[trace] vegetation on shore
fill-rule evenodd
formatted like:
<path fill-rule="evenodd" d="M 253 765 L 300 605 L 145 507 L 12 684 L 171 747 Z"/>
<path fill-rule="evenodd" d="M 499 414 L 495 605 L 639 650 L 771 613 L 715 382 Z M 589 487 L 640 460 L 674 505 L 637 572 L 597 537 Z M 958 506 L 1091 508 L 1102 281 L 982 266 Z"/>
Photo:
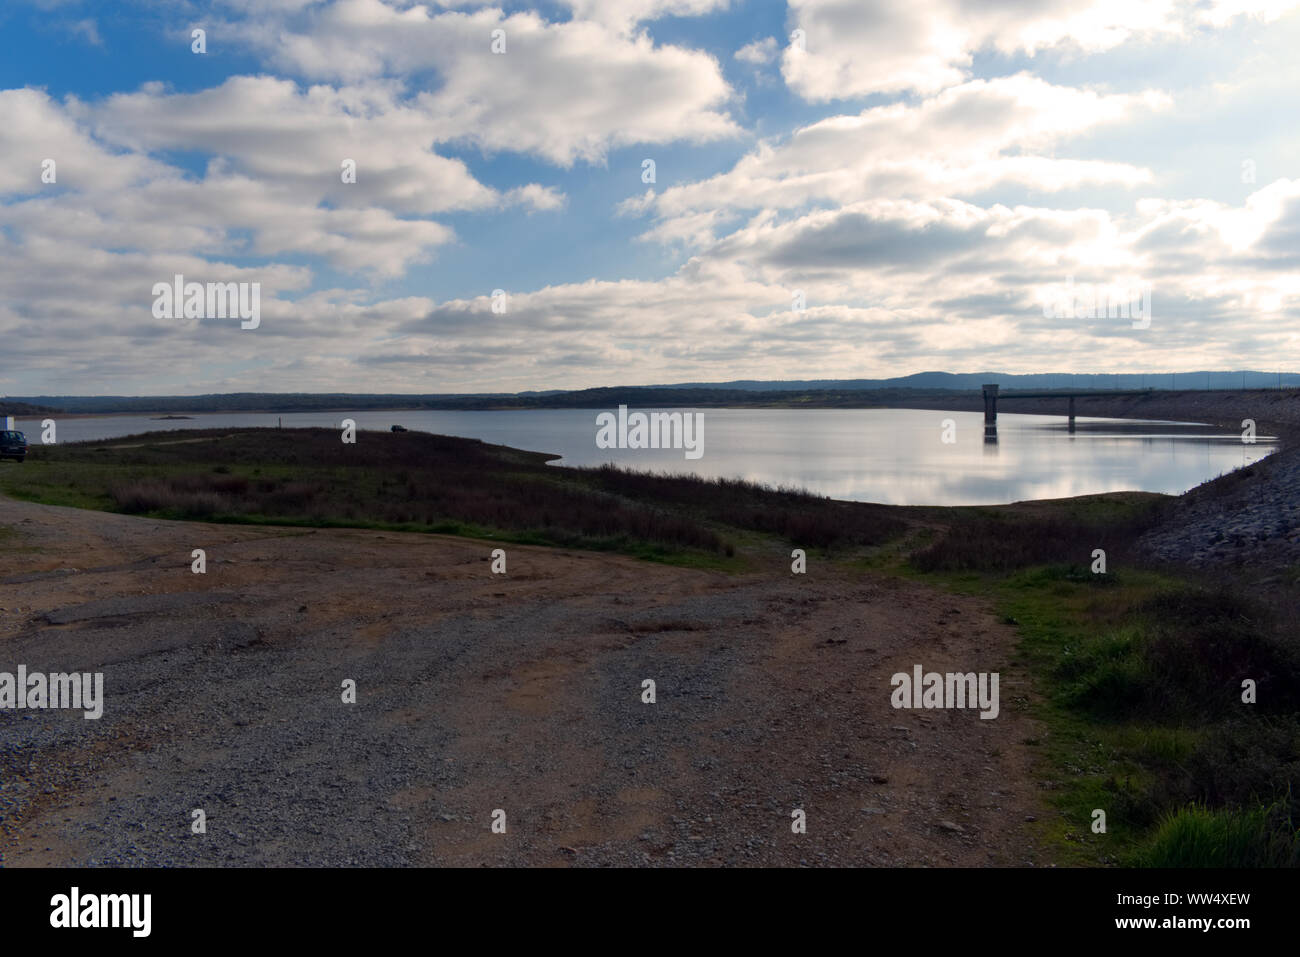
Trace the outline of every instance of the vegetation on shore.
<path fill-rule="evenodd" d="M 466 535 L 504 541 L 610 550 L 661 561 L 746 571 L 769 559 L 776 545 L 818 550 L 824 557 L 987 597 L 1022 636 L 1014 667 L 1028 671 L 1039 694 L 1030 707 L 1047 729 L 1041 740 L 1024 742 L 1040 752 L 1050 802 L 1061 812 L 1039 823 L 1061 863 L 1167 866 L 1294 866 L 1300 863 L 1300 655 L 1286 622 L 1295 620 L 1294 598 L 1284 581 L 1263 591 L 1224 579 L 1210 584 L 1138 559 L 1135 539 L 1162 517 L 1163 496 L 1129 493 L 987 508 L 901 508 L 845 502 L 737 481 L 548 466 L 544 455 L 427 433 L 360 433 L 354 446 L 327 429 L 155 432 L 99 443 L 36 447 L 26 465 L 0 469 L 0 493 L 32 501 L 170 518 L 233 522 L 366 527 Z M 1242 703 L 1242 679 L 1256 681 L 1256 704 Z M 1106 811 L 1106 834 L 1091 832 L 1094 809 Z M 1096 548 L 1106 551 L 1105 573 L 1093 571 Z"/>
<path fill-rule="evenodd" d="M 943 537 L 913 554 L 901 570 L 961 591 L 989 596 L 1006 621 L 1018 626 L 1022 639 L 1017 663 L 1032 675 L 1041 697 L 1032 710 L 1046 724 L 1046 738 L 1029 743 L 1041 748 L 1051 801 L 1062 813 L 1041 825 L 1065 863 L 1168 867 L 1299 866 L 1300 849 L 1300 651 L 1295 644 L 1293 599 L 1282 589 L 1267 592 L 1233 580 L 1201 581 L 1173 569 L 1156 570 L 1137 558 L 1133 542 L 1159 515 L 1159 496 L 1102 496 L 1000 509 L 953 509 Z M 1092 832 L 1095 809 L 1106 811 L 1106 834 Z M 1106 551 L 1106 573 L 1094 572 L 1094 548 Z M 1243 681 L 1254 680 L 1256 703 L 1243 703 Z"/>
<path fill-rule="evenodd" d="M 170 518 L 225 522 L 346 526 L 455 534 L 525 543 L 609 550 L 676 563 L 745 567 L 736 546 L 756 535 L 794 539 L 807 548 L 868 547 L 900 534 L 906 525 L 889 507 L 837 501 L 798 490 L 774 489 L 742 481 L 653 475 L 612 468 L 583 469 L 547 466 L 548 457 L 467 439 L 412 432 L 361 432 L 355 445 L 341 442 L 339 431 L 327 429 L 245 429 L 150 433 L 103 442 L 39 447 L 22 468 L 0 471 L 0 492 L 27 500 Z"/>
<path fill-rule="evenodd" d="M 50 414 L 60 414 L 63 410 L 51 406 L 36 404 L 5 399 L 0 401 L 0 416 L 23 417 Z"/>

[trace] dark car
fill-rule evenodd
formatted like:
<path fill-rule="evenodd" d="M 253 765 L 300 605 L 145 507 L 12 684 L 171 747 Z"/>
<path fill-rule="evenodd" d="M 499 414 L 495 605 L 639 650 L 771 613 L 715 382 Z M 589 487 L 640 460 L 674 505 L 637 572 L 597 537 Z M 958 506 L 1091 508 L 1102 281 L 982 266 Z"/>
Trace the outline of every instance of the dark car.
<path fill-rule="evenodd" d="M 24 462 L 28 447 L 24 432 L 7 430 L 0 432 L 0 460 L 7 458 L 12 458 L 19 462 Z"/>
<path fill-rule="evenodd" d="M 391 432 L 404 432 L 408 431 L 406 428 L 400 425 L 395 424 L 391 426 Z"/>

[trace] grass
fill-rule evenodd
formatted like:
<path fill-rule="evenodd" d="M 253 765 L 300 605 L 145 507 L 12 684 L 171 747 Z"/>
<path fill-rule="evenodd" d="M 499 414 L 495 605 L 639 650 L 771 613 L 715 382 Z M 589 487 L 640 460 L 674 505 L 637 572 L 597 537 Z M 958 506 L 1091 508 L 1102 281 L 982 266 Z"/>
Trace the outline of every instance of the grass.
<path fill-rule="evenodd" d="M 1060 813 L 1041 825 L 1061 863 L 1160 866 L 1294 866 L 1300 859 L 1295 781 L 1300 769 L 1300 651 L 1278 605 L 1234 582 L 1202 583 L 1173 572 L 1152 570 L 1136 558 L 1133 542 L 1158 512 L 1157 500 L 1131 497 L 1117 502 L 1036 503 L 1020 510 L 953 510 L 949 529 L 916 549 L 901 572 L 955 589 L 991 597 L 999 615 L 1021 632 L 1017 663 L 1033 675 L 1041 697 L 1033 711 L 1048 727 L 1040 752 L 1050 800 Z M 1090 560 L 1094 546 L 1107 550 L 1107 572 L 1095 575 Z M 1242 702 L 1243 679 L 1256 681 L 1257 703 Z M 1106 833 L 1091 831 L 1093 810 L 1106 811 Z"/>
<path fill-rule="evenodd" d="M 42 447 L 20 468 L 0 471 L 0 491 L 25 500 L 174 519 L 449 533 L 511 542 L 614 551 L 647 559 L 694 566 L 740 569 L 749 561 L 737 548 L 776 538 L 808 549 L 859 548 L 885 542 L 907 527 L 885 507 L 840 502 L 796 490 L 770 488 L 737 480 L 707 480 L 692 476 L 662 476 L 613 468 L 579 469 L 548 466 L 546 456 L 465 439 L 420 433 L 361 432 L 356 444 L 343 444 L 337 431 L 326 429 L 186 430 L 184 441 L 156 432 L 104 442 Z"/>
<path fill-rule="evenodd" d="M 1002 571 L 1073 557 L 1074 574 L 1090 576 L 1096 548 L 1104 551 L 1108 562 L 1123 559 L 1131 550 L 1134 539 L 1155 521 L 1157 504 L 1162 497 L 1128 493 L 1114 496 L 1090 496 L 1074 500 L 1029 503 L 1013 507 L 955 508 L 939 514 L 949 532 L 910 556 L 911 566 L 923 572 Z"/>
<path fill-rule="evenodd" d="M 1300 833 L 1280 803 L 1269 807 L 1259 807 L 1247 810 L 1215 810 L 1200 804 L 1192 804 L 1166 816 L 1161 820 L 1148 844 L 1133 860 L 1138 866 L 1172 868 L 1295 867 L 1300 866 Z"/>

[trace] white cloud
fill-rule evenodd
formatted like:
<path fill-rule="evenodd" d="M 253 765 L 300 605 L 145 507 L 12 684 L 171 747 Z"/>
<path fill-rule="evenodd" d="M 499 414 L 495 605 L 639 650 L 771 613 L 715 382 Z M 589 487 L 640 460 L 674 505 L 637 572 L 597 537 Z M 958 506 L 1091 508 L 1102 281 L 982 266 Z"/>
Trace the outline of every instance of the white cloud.
<path fill-rule="evenodd" d="M 197 93 L 171 93 L 156 87 L 111 97 L 95 107 L 80 107 L 77 112 L 103 140 L 138 151 L 197 150 L 227 158 L 250 177 L 293 191 L 312 204 L 326 201 L 341 208 L 380 205 L 399 213 L 428 214 L 496 206 L 508 200 L 474 179 L 463 162 L 434 153 L 436 122 L 427 112 L 400 100 L 392 84 L 375 83 L 337 89 L 324 84 L 301 90 L 293 81 L 264 77 L 232 77 L 220 85 Z M 356 162 L 356 183 L 344 183 L 341 174 L 344 159 Z M 543 196 L 540 190 L 519 190 L 518 197 Z"/>
<path fill-rule="evenodd" d="M 709 179 L 628 200 L 620 209 L 630 213 L 653 208 L 660 221 L 648 235 L 659 240 L 705 243 L 730 214 L 756 209 L 783 210 L 813 204 L 847 204 L 869 195 L 924 198 L 966 195 L 1009 183 L 1048 193 L 1090 184 L 1137 185 L 1151 180 L 1150 170 L 1116 162 L 1055 158 L 1034 153 L 1101 126 L 1127 121 L 1170 104 L 1164 94 L 1104 94 L 1051 84 L 1026 74 L 969 82 L 912 105 L 900 103 L 870 108 L 855 116 L 834 116 L 799 129 L 784 143 L 763 143 L 730 170 Z"/>
<path fill-rule="evenodd" d="M 666 16 L 681 17 L 699 16 L 727 8 L 730 0 L 560 0 L 572 11 L 574 19 L 595 21 L 620 29 L 629 29 L 637 24 L 660 19 Z"/>
<path fill-rule="evenodd" d="M 760 217 L 662 280 L 587 281 L 513 293 L 507 314 L 494 314 L 488 296 L 437 302 L 422 296 L 377 301 L 354 290 L 329 290 L 271 302 L 258 335 L 152 323 L 140 275 L 170 269 L 203 278 L 204 261 L 160 252 L 143 259 L 77 247 L 71 251 L 85 266 L 69 277 L 56 268 L 70 249 L 56 238 L 0 250 L 0 326 L 12 332 L 14 355 L 55 356 L 53 368 L 70 369 L 79 353 L 70 335 L 92 335 L 105 352 L 130 341 L 137 363 L 197 363 L 209 369 L 204 387 L 263 388 L 271 374 L 276 388 L 375 389 L 460 390 L 561 387 L 706 378 L 889 375 L 905 368 L 995 365 L 1013 372 L 1058 368 L 1061 355 L 1103 356 L 1118 369 L 1156 369 L 1218 364 L 1225 349 L 1243 363 L 1276 364 L 1278 351 L 1300 347 L 1293 321 L 1300 306 L 1296 236 L 1300 226 L 1300 182 L 1282 181 L 1261 189 L 1241 205 L 1147 201 L 1122 217 L 1100 210 L 1059 210 L 936 201 L 867 200 L 778 222 Z M 1077 283 L 1153 286 L 1153 326 L 1138 334 L 1124 321 L 1046 319 L 1041 306 L 1068 277 Z M 290 291 L 306 277 L 281 268 L 273 289 Z M 41 302 L 40 314 L 14 319 L 14 303 Z M 808 298 L 806 312 L 791 312 L 791 293 L 798 287 Z M 214 380 L 222 360 L 253 366 Z M 230 267 L 231 274 L 266 277 L 264 270 Z M 1246 309 L 1252 317 L 1248 331 L 1232 320 Z"/>
<path fill-rule="evenodd" d="M 1298 5 L 1296 0 L 1221 0 L 1208 6 L 1193 0 L 1022 0 L 1016 3 L 973 3 L 966 0 L 902 0 L 865 4 L 855 0 L 789 0 L 791 28 L 804 31 L 804 44 L 790 44 L 783 53 L 782 72 L 788 85 L 806 100 L 819 101 L 903 91 L 930 93 L 966 79 L 975 53 L 987 49 L 1005 53 L 1035 54 L 1058 46 L 1089 53 L 1109 50 L 1137 37 L 1185 37 L 1197 24 L 1223 25 L 1235 16 L 1248 15 L 1261 19 L 1275 19 Z"/>
<path fill-rule="evenodd" d="M 103 46 L 103 41 L 99 33 L 96 21 L 92 17 L 65 24 L 65 28 L 73 35 L 82 37 L 89 44 L 95 46 Z"/>
<path fill-rule="evenodd" d="M 754 65 L 762 65 L 772 62 L 777 56 L 777 43 L 774 37 L 768 37 L 761 40 L 757 40 L 740 48 L 734 55 L 737 60 Z"/>
<path fill-rule="evenodd" d="M 603 23 L 580 20 L 552 24 L 533 12 L 508 15 L 497 9 L 435 13 L 420 5 L 401 10 L 378 0 L 340 0 L 312 10 L 302 22 L 263 21 L 231 26 L 280 69 L 312 79 L 359 83 L 383 77 L 399 77 L 417 86 L 416 105 L 426 114 L 436 140 L 469 142 L 486 150 L 535 153 L 555 163 L 600 162 L 611 148 L 640 143 L 701 142 L 738 135 L 739 129 L 724 110 L 732 94 L 715 59 L 704 52 L 654 43 L 646 33 L 627 33 Z M 505 53 L 492 53 L 492 31 L 504 30 Z"/>
<path fill-rule="evenodd" d="M 0 90 L 0 115 L 5 119 L 0 125 L 0 155 L 6 159 L 0 166 L 0 195 L 49 191 L 49 184 L 42 184 L 42 163 L 47 159 L 53 160 L 57 186 L 66 189 L 121 189 L 134 182 L 163 174 L 165 166 L 142 155 L 117 153 L 94 141 L 74 119 L 56 105 L 45 92 L 31 89 Z"/>
<path fill-rule="evenodd" d="M 222 87 L 194 96 L 171 96 L 155 91 L 114 98 L 96 108 L 74 101 L 63 107 L 40 91 L 0 91 L 0 106 L 11 119 L 0 131 L 0 148 L 16 161 L 0 167 L 0 191 L 20 198 L 0 207 L 0 223 L 24 237 L 91 243 L 110 249 L 171 250 L 265 256 L 310 254 L 342 270 L 397 277 L 454 237 L 449 227 L 423 219 L 401 217 L 405 213 L 520 202 L 553 209 L 560 197 L 539 187 L 504 197 L 478 184 L 460 164 L 402 144 L 403 123 L 392 129 L 355 120 L 353 133 L 363 138 L 346 144 L 327 121 L 338 118 L 336 94 L 325 89 L 299 97 L 292 84 L 266 80 L 233 80 Z M 164 149 L 197 149 L 217 154 L 198 179 L 148 155 Z M 361 163 L 373 157 L 372 169 L 360 168 L 356 195 L 340 177 L 340 153 L 345 146 L 354 146 Z M 55 161 L 56 183 L 41 183 L 42 162 Z M 113 147 L 130 146 L 131 152 L 114 152 Z M 375 183 L 362 188 L 368 172 Z"/>
<path fill-rule="evenodd" d="M 1300 180 L 1293 179 L 1294 141 L 1283 128 L 1250 141 L 1263 107 L 1231 131 L 1226 121 L 1268 83 L 1285 94 L 1286 72 L 1252 46 L 1201 92 L 1111 93 L 1105 76 L 1074 65 L 1096 88 L 1021 74 L 970 80 L 974 52 L 1098 51 L 1143 38 L 1212 32 L 1242 16 L 1277 18 L 1290 4 L 1226 2 L 1205 5 L 1026 0 L 1012 7 L 930 0 L 901 5 L 792 2 L 790 25 L 808 28 L 806 63 L 781 62 L 792 88 L 813 100 L 900 90 L 913 95 L 837 116 L 805 108 L 715 175 L 674 180 L 671 144 L 714 142 L 741 132 L 727 110 L 733 98 L 712 55 L 654 42 L 654 20 L 721 9 L 713 0 L 634 0 L 597 6 L 574 0 L 575 20 L 558 23 L 477 3 L 238 2 L 250 19 L 216 25 L 292 76 L 239 76 L 183 93 L 157 83 L 101 99 L 59 101 L 33 89 L 0 91 L 0 326 L 13 360 L 10 392 L 130 392 L 228 390 L 480 391 L 720 378 L 890 375 L 922 368 L 1057 369 L 1086 360 L 1124 370 L 1280 363 L 1300 359 Z M 438 217 L 476 211 L 545 217 L 605 193 L 570 197 L 533 174 L 534 159 L 478 165 L 442 152 L 467 145 L 568 166 L 637 142 L 655 147 L 664 184 L 623 202 L 620 213 L 651 216 L 646 237 L 689 246 L 662 279 L 617 279 L 629 260 L 605 259 L 610 277 L 513 290 L 507 315 L 492 314 L 488 297 L 437 291 L 414 269 L 458 238 Z M 151 284 L 179 272 L 194 280 L 261 281 L 264 319 L 259 331 L 152 319 Z M 1214 132 L 1243 152 L 1220 160 L 1231 187 L 1209 199 L 1176 188 L 1180 170 L 1128 145 L 1158 113 L 1174 147 L 1189 148 L 1178 124 L 1201 103 L 1218 110 Z M 1141 336 L 1122 323 L 1044 318 L 1042 301 L 1070 278 L 1077 283 L 1153 284 L 1154 322 Z M 588 252 L 579 236 L 607 243 L 606 224 L 557 231 L 557 263 L 581 276 Z M 770 37 L 740 48 L 734 58 L 757 65 L 783 53 Z M 1260 186 L 1237 185 L 1241 158 L 1258 158 Z M 508 53 L 490 54 L 490 29 L 506 29 Z M 58 161 L 58 184 L 39 182 L 44 158 Z M 357 160 L 357 184 L 341 183 L 340 162 Z M 793 290 L 805 292 L 808 310 L 791 312 Z M 1091 206 L 1064 194 L 1086 188 Z M 407 280 L 395 294 L 381 281 Z"/>

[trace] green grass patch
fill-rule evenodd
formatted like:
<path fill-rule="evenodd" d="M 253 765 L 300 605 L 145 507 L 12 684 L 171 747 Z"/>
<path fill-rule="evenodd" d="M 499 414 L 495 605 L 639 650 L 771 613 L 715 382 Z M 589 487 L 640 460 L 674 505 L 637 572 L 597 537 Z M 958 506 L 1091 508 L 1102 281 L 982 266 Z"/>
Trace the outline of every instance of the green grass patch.
<path fill-rule="evenodd" d="M 1048 728 L 1038 747 L 1049 801 L 1058 812 L 1039 825 L 1060 863 L 1082 865 L 1129 863 L 1147 866 L 1265 866 L 1296 863 L 1296 780 L 1300 773 L 1300 652 L 1285 616 L 1241 586 L 1206 586 L 1171 572 L 1154 572 L 1129 559 L 1133 541 L 1151 522 L 1150 501 L 1130 498 L 1117 504 L 1031 503 L 1022 508 L 955 510 L 949 530 L 915 551 L 898 573 L 991 599 L 998 615 L 1021 634 L 1015 664 L 1028 670 L 1039 693 L 1034 713 Z M 1107 573 L 1092 573 L 1092 548 L 1107 549 Z M 1256 703 L 1244 704 L 1242 681 L 1249 678 L 1256 684 Z M 1093 810 L 1106 811 L 1106 833 L 1092 832 Z"/>
<path fill-rule="evenodd" d="M 1171 868 L 1240 868 L 1300 866 L 1300 832 L 1281 804 L 1249 809 L 1214 809 L 1194 802 L 1163 817 L 1148 842 L 1130 861 L 1136 866 Z"/>

